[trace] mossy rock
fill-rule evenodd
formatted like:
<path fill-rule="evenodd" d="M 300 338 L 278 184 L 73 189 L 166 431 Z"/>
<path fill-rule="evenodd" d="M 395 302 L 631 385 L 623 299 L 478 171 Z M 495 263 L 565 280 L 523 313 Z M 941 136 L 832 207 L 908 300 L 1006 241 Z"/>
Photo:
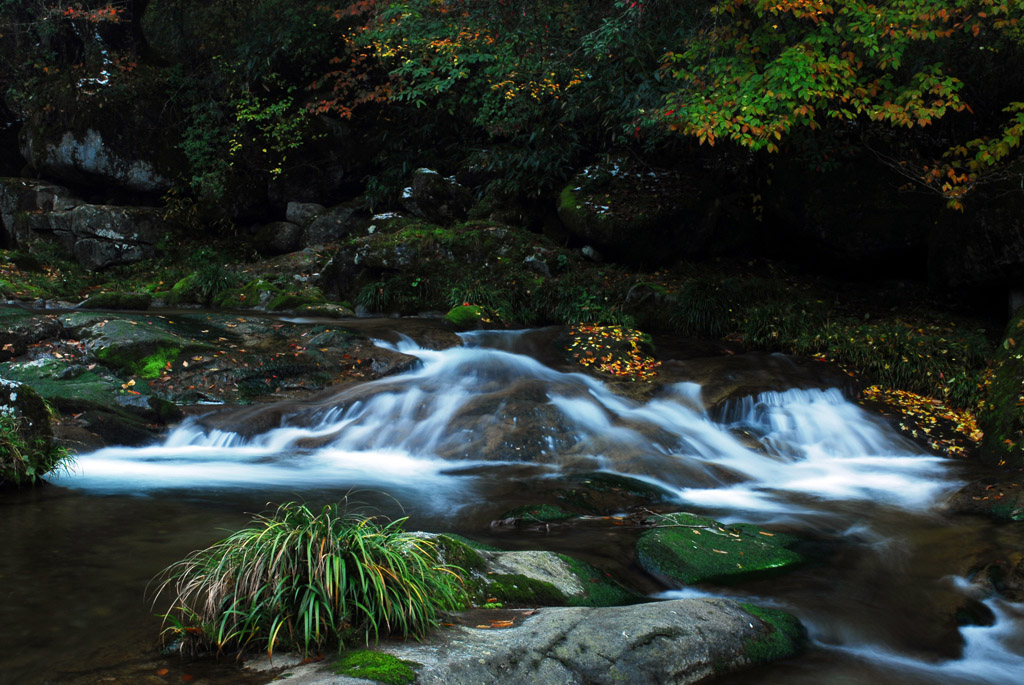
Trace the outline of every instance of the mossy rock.
<path fill-rule="evenodd" d="M 445 319 L 457 328 L 463 330 L 480 328 L 490 322 L 487 312 L 484 308 L 476 305 L 460 305 L 453 308 L 446 314 Z"/>
<path fill-rule="evenodd" d="M 467 587 L 471 600 L 479 605 L 497 603 L 504 607 L 521 606 L 612 606 L 636 603 L 644 599 L 623 587 L 608 574 L 587 563 L 563 554 L 546 551 L 484 552 L 479 553 L 486 565 L 484 574 L 477 572 L 468 578 Z"/>
<path fill-rule="evenodd" d="M 152 295 L 148 293 L 128 292 L 104 292 L 92 294 L 78 306 L 83 309 L 108 310 L 144 310 L 148 309 L 152 300 Z"/>
<path fill-rule="evenodd" d="M 54 444 L 49 410 L 41 397 L 30 386 L 0 378 L 0 487 L 34 484 L 43 476 L 59 467 L 66 458 L 66 452 Z"/>
<path fill-rule="evenodd" d="M 216 297 L 213 302 L 214 306 L 221 308 L 250 308 L 262 306 L 285 292 L 281 287 L 263 279 L 256 279 L 239 288 L 228 289 Z"/>
<path fill-rule="evenodd" d="M 338 304 L 318 303 L 301 306 L 295 309 L 296 315 L 324 318 L 340 319 L 347 318 L 352 318 L 356 315 L 351 308 Z"/>
<path fill-rule="evenodd" d="M 995 466 L 1013 468 L 1024 468 L 1024 307 L 1015 314 L 1008 327 L 1004 339 L 997 351 L 990 377 L 987 382 L 987 392 L 978 415 L 979 428 L 984 432 L 980 452 L 982 461 Z"/>
<path fill-rule="evenodd" d="M 467 543 L 465 539 L 458 536 L 441 534 L 443 535 L 431 536 L 438 563 L 456 567 L 467 572 L 483 572 L 486 568 L 486 562 L 479 552 Z"/>
<path fill-rule="evenodd" d="M 420 667 L 418 663 L 399 659 L 391 655 L 370 650 L 356 650 L 344 652 L 331 668 L 338 675 L 369 680 L 390 685 L 405 685 L 416 681 L 416 673 L 414 669 Z"/>
<path fill-rule="evenodd" d="M 274 312 L 278 311 L 295 310 L 301 307 L 322 302 L 322 298 L 306 295 L 285 293 L 277 296 L 267 305 L 267 310 Z"/>
<path fill-rule="evenodd" d="M 175 283 L 165 298 L 167 303 L 172 305 L 181 304 L 202 304 L 202 298 L 198 291 L 197 280 L 197 274 L 193 273 L 182 278 Z"/>
<path fill-rule="evenodd" d="M 660 517 L 655 528 L 643 534 L 637 542 L 637 558 L 642 567 L 648 571 L 687 585 L 704 582 L 735 582 L 754 577 L 783 572 L 805 562 L 802 555 L 789 548 L 799 540 L 793 536 L 771 532 L 751 524 L 726 525 L 709 518 L 687 513 L 678 513 Z"/>
<path fill-rule="evenodd" d="M 753 617 L 767 629 L 762 637 L 749 639 L 744 642 L 745 654 L 752 664 L 765 664 L 796 655 L 803 649 L 807 641 L 807 630 L 796 617 L 780 610 L 761 607 L 744 602 L 740 607 Z"/>
<path fill-rule="evenodd" d="M 113 319 L 96 323 L 82 331 L 82 336 L 89 341 L 89 350 L 98 361 L 111 368 L 149 379 L 159 377 L 168 364 L 173 364 L 184 354 L 212 349 L 211 345 L 193 340 L 145 323 L 140 323 L 125 319 Z"/>
<path fill-rule="evenodd" d="M 53 359 L 43 358 L 29 362 L 10 362 L 0 364 L 0 375 L 10 379 L 29 384 L 46 400 L 55 404 L 62 400 L 73 400 L 92 401 L 100 404 L 109 402 L 124 391 L 121 387 L 123 381 L 100 367 L 90 369 L 80 364 L 69 364 Z"/>

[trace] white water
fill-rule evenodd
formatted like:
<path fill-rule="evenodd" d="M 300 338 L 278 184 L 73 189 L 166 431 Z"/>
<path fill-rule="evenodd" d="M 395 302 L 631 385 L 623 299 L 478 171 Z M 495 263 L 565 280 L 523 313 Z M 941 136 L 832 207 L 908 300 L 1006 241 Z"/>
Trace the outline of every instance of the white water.
<path fill-rule="evenodd" d="M 680 382 L 646 405 L 613 393 L 592 377 L 556 371 L 527 356 L 478 344 L 509 345 L 515 334 L 468 334 L 466 347 L 433 352 L 406 340 L 393 348 L 421 359 L 422 365 L 411 372 L 352 388 L 316 405 L 297 406 L 275 419 L 276 426 L 264 432 L 212 428 L 197 420 L 185 421 L 160 444 L 139 448 L 112 447 L 79 457 L 75 471 L 62 480 L 72 487 L 107 491 L 268 485 L 322 486 L 407 484 L 413 479 L 424 491 L 442 488 L 447 498 L 471 485 L 463 474 L 470 467 L 500 468 L 511 462 L 528 464 L 540 473 L 605 470 L 630 474 L 662 485 L 686 502 L 745 515 L 814 513 L 816 500 L 848 500 L 920 510 L 932 505 L 938 494 L 951 488 L 940 459 L 927 456 L 832 390 L 793 390 L 747 398 L 727 408 L 716 422 L 702 409 L 699 385 Z"/>
<path fill-rule="evenodd" d="M 540 478 L 605 469 L 656 483 L 681 502 L 723 520 L 770 522 L 865 544 L 866 554 L 899 555 L 903 545 L 875 522 L 901 516 L 928 519 L 946 494 L 959 487 L 943 460 L 927 454 L 833 390 L 792 390 L 744 398 L 711 415 L 703 409 L 698 385 L 680 382 L 645 405 L 626 399 L 587 375 L 559 372 L 515 351 L 516 334 L 491 333 L 465 335 L 466 347 L 432 352 L 407 340 L 391 348 L 417 357 L 422 364 L 411 372 L 353 387 L 317 404 L 297 405 L 276 417 L 274 427 L 259 433 L 246 424 L 234 431 L 195 419 L 185 422 L 159 444 L 141 448 L 109 448 L 79 457 L 75 471 L 60 480 L 72 487 L 103 492 L 141 492 L 174 488 L 373 488 L 386 490 L 408 504 L 451 514 L 462 504 L 480 499 L 485 478 L 515 468 Z M 781 606 L 805 619 L 818 646 L 846 659 L 867 661 L 888 675 L 878 682 L 997 683 L 1024 681 L 1007 675 L 1024 674 L 1024 607 L 986 599 L 997 619 L 993 626 L 963 628 L 964 650 L 961 659 L 928 661 L 896 651 L 858 627 L 835 638 L 835 629 L 818 629 L 814 622 L 820 607 Z"/>

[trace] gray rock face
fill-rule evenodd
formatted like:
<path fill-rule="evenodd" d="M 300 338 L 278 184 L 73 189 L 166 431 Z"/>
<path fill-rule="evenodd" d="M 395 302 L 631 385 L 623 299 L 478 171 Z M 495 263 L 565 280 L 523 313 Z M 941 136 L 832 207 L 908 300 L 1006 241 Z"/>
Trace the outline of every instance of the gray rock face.
<path fill-rule="evenodd" d="M 57 242 L 74 255 L 77 261 L 90 270 L 98 270 L 114 265 L 139 261 L 155 255 L 155 244 L 161 235 L 162 213 L 154 208 L 83 204 L 69 210 L 37 214 L 25 212 L 16 215 L 14 225 L 19 244 L 39 239 Z"/>
<path fill-rule="evenodd" d="M 626 682 L 639 685 L 695 683 L 714 675 L 735 671 L 762 660 L 764 652 L 757 653 L 757 646 L 776 636 L 780 628 L 757 617 L 733 601 L 707 598 L 675 600 L 624 607 L 594 608 L 544 608 L 508 629 L 490 630 L 460 627 L 438 632 L 425 643 L 400 643 L 380 645 L 379 650 L 424 665 L 418 671 L 417 684 L 476 685 L 483 683 L 522 684 L 549 683 L 610 685 Z M 326 664 L 312 664 L 289 669 L 286 682 L 303 685 L 352 682 L 331 674 Z"/>
<path fill-rule="evenodd" d="M 148 160 L 128 158 L 107 144 L 100 133 L 92 128 L 82 133 L 66 131 L 60 137 L 45 141 L 38 141 L 33 138 L 38 133 L 27 127 L 21 143 L 21 152 L 33 168 L 58 178 L 74 181 L 112 184 L 135 192 L 156 193 L 165 191 L 171 187 L 171 181 L 160 174 Z"/>
<path fill-rule="evenodd" d="M 305 246 L 319 245 L 338 240 L 346 236 L 352 229 L 355 224 L 357 209 L 346 205 L 341 205 L 319 213 L 305 226 L 301 243 Z"/>
<path fill-rule="evenodd" d="M 465 219 L 473 200 L 468 190 L 452 179 L 442 177 L 438 172 L 428 169 L 419 169 L 414 172 L 411 186 L 405 189 L 402 196 L 402 205 L 413 215 L 438 224 L 448 224 Z"/>
<path fill-rule="evenodd" d="M 46 182 L 31 179 L 0 177 L 0 247 L 17 247 L 24 239 L 15 232 L 16 216 L 22 212 L 32 213 L 69 210 L 83 203 L 64 187 Z"/>
<path fill-rule="evenodd" d="M 302 226 L 308 223 L 318 215 L 327 210 L 324 206 L 316 203 L 289 202 L 286 207 L 285 217 L 286 221 Z"/>

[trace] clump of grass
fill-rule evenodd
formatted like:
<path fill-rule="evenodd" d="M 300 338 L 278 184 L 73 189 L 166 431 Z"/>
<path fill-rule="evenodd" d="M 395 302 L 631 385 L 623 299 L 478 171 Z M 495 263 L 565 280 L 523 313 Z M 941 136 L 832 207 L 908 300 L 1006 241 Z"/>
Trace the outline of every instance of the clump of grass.
<path fill-rule="evenodd" d="M 356 642 L 368 644 L 383 634 L 419 637 L 438 623 L 441 612 L 465 606 L 465 595 L 458 568 L 437 564 L 432 542 L 403 531 L 404 518 L 384 523 L 377 518 L 349 512 L 345 504 L 328 504 L 317 513 L 301 503 L 285 503 L 270 515 L 257 515 L 250 526 L 166 569 L 159 590 L 172 589 L 175 595 L 164 635 L 181 639 L 181 649 L 188 651 L 262 649 L 271 654 L 278 648 L 297 650 L 307 656 L 333 644 L 339 649 Z"/>
<path fill-rule="evenodd" d="M 16 487 L 35 484 L 46 474 L 59 470 L 69 470 L 71 463 L 70 454 L 65 448 L 55 445 L 48 439 L 33 439 L 25 436 L 20 419 L 11 413 L 0 411 L 0 486 L 10 484 Z"/>

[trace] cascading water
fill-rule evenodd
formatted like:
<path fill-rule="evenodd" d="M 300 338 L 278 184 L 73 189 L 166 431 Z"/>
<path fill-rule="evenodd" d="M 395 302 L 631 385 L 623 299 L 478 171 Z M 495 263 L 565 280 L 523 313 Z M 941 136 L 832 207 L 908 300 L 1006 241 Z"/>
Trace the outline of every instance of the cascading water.
<path fill-rule="evenodd" d="M 990 627 L 970 626 L 953 636 L 965 644 L 960 658 L 943 635 L 929 643 L 912 635 L 914 622 L 880 618 L 891 611 L 905 611 L 926 623 L 932 614 L 916 612 L 911 603 L 960 601 L 970 594 L 961 581 L 951 581 L 956 564 L 929 548 L 942 501 L 959 483 L 946 461 L 927 454 L 833 390 L 787 390 L 738 399 L 708 413 L 702 404 L 699 386 L 689 382 L 671 385 L 646 404 L 628 400 L 589 376 L 557 370 L 518 352 L 524 338 L 519 333 L 465 333 L 463 347 L 434 352 L 405 340 L 391 349 L 417 357 L 421 364 L 407 373 L 343 389 L 313 402 L 189 419 L 158 445 L 140 448 L 109 448 L 79 457 L 75 471 L 59 481 L 73 488 L 104 493 L 214 488 L 372 488 L 386 491 L 413 508 L 453 515 L 460 507 L 483 500 L 497 478 L 544 479 L 600 470 L 625 474 L 656 484 L 684 506 L 726 520 L 767 522 L 840 548 L 834 569 L 743 589 L 765 604 L 774 603 L 802 617 L 818 647 L 811 674 L 777 668 L 746 682 L 828 682 L 829 662 L 862 662 L 872 682 L 1014 682 L 998 674 L 1024 671 L 1022 606 L 986 599 L 996 620 Z M 866 577 L 888 583 L 883 590 L 849 591 Z M 904 592 L 892 579 L 898 572 L 911 575 L 916 589 Z"/>

